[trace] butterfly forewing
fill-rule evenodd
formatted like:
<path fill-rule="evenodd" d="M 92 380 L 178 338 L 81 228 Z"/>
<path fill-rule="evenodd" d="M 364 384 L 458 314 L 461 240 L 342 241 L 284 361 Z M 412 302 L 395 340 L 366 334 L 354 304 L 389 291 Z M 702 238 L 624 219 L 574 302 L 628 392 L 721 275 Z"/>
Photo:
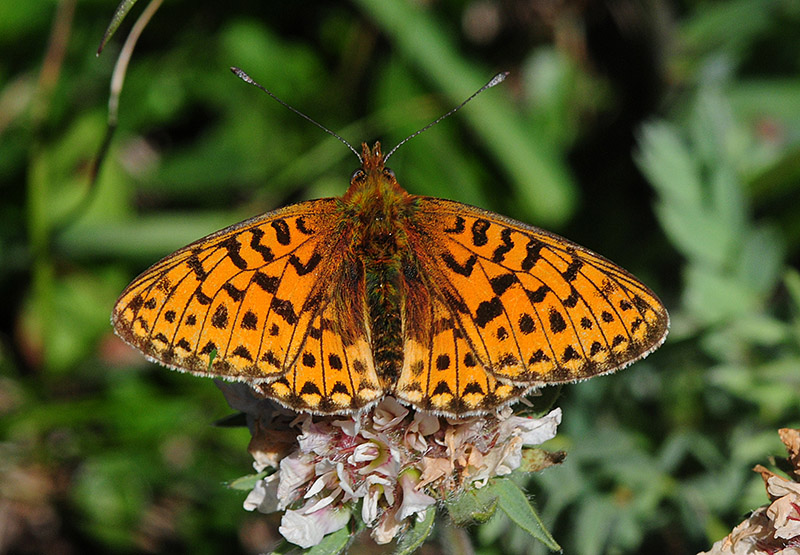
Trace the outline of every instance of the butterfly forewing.
<path fill-rule="evenodd" d="M 320 263 L 348 237 L 336 228 L 339 218 L 337 199 L 324 199 L 291 206 L 241 223 L 200 240 L 160 261 L 133 281 L 118 299 L 112 318 L 116 331 L 123 339 L 157 362 L 192 373 L 258 382 L 274 381 L 291 370 L 292 389 L 279 389 L 274 396 L 289 405 L 301 401 L 300 391 L 320 391 L 318 398 L 306 397 L 303 407 L 331 403 L 338 409 L 351 409 L 358 399 L 374 400 L 366 385 L 378 382 L 371 364 L 366 364 L 359 375 L 352 365 L 335 368 L 337 359 L 369 359 L 367 328 L 362 315 L 352 312 L 335 315 L 357 340 L 346 349 L 322 328 L 326 303 L 336 282 L 329 278 L 336 268 Z M 325 373 L 337 376 L 329 387 L 322 380 Z M 310 364 L 312 355 L 319 365 Z M 359 397 L 358 386 L 365 392 Z"/>
<path fill-rule="evenodd" d="M 658 298 L 645 286 L 625 271 L 602 257 L 555 235 L 497 215 L 455 202 L 420 197 L 411 240 L 423 254 L 421 264 L 430 275 L 435 287 L 442 292 L 474 355 L 490 373 L 501 380 L 529 386 L 573 381 L 614 371 L 646 355 L 663 341 L 668 327 L 668 316 Z M 465 371 L 463 363 L 452 371 L 459 373 Z"/>

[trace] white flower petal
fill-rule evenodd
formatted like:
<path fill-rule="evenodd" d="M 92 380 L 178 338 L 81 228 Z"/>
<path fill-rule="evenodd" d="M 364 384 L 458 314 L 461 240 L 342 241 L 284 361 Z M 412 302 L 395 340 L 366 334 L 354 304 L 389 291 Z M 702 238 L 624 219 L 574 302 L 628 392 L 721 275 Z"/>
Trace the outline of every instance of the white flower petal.
<path fill-rule="evenodd" d="M 409 410 L 398 402 L 394 397 L 386 397 L 376 406 L 373 417 L 373 424 L 375 429 L 381 431 L 395 426 L 401 422 L 408 414 Z"/>
<path fill-rule="evenodd" d="M 363 498 L 362 511 L 362 520 L 366 526 L 371 526 L 378 517 L 379 507 L 378 503 L 383 491 L 383 487 L 377 483 L 368 488 L 367 495 Z"/>
<path fill-rule="evenodd" d="M 308 548 L 319 544 L 325 535 L 336 531 L 344 527 L 350 519 L 350 512 L 345 509 L 336 509 L 328 507 L 310 514 L 303 514 L 302 510 L 287 510 L 282 518 L 279 532 L 290 542 L 304 548 Z"/>
<path fill-rule="evenodd" d="M 538 445 L 546 441 L 555 437 L 557 428 L 561 421 L 562 412 L 560 408 L 556 408 L 546 415 L 537 419 L 512 416 L 502 423 L 500 427 L 500 434 L 501 436 L 520 435 L 524 445 Z"/>
<path fill-rule="evenodd" d="M 421 512 L 425 512 L 427 508 L 435 503 L 435 499 L 421 491 L 416 490 L 416 486 L 419 482 L 418 478 L 415 480 L 411 472 L 405 472 L 400 475 L 399 481 L 403 492 L 403 496 L 398 518 L 401 521 L 410 516 Z"/>
<path fill-rule="evenodd" d="M 303 512 L 309 514 L 317 511 L 327 506 L 332 504 L 336 499 L 344 491 L 340 488 L 338 488 L 327 496 L 316 501 L 304 507 Z"/>
<path fill-rule="evenodd" d="M 379 457 L 381 453 L 380 445 L 373 441 L 368 441 L 357 446 L 348 458 L 348 462 L 354 465 L 361 462 L 372 461 Z"/>
<path fill-rule="evenodd" d="M 315 495 L 323 490 L 326 484 L 326 476 L 321 476 L 309 487 L 304 496 L 307 499 Z"/>
<path fill-rule="evenodd" d="M 378 525 L 371 530 L 371 536 L 377 544 L 385 544 L 390 542 L 405 526 L 403 522 L 396 519 L 397 508 L 392 508 L 383 514 Z"/>
<path fill-rule="evenodd" d="M 314 477 L 314 467 L 309 456 L 301 456 L 298 452 L 283 459 L 280 464 L 279 477 L 279 482 L 277 492 L 277 496 L 280 501 L 281 508 L 285 508 L 300 496 L 302 486 Z"/>
<path fill-rule="evenodd" d="M 359 423 L 352 419 L 350 420 L 338 420 L 333 422 L 332 426 L 338 427 L 347 435 L 351 437 L 357 436 L 360 428 Z"/>
<path fill-rule="evenodd" d="M 278 483 L 278 473 L 266 477 L 258 481 L 248 495 L 244 502 L 244 509 L 250 511 L 257 510 L 263 513 L 271 513 L 279 510 L 279 505 L 277 493 Z"/>
<path fill-rule="evenodd" d="M 303 428 L 303 432 L 297 439 L 301 451 L 305 453 L 315 453 L 319 455 L 324 455 L 329 452 L 331 445 L 331 441 L 332 431 L 330 426 L 324 424 L 308 423 L 304 423 Z"/>

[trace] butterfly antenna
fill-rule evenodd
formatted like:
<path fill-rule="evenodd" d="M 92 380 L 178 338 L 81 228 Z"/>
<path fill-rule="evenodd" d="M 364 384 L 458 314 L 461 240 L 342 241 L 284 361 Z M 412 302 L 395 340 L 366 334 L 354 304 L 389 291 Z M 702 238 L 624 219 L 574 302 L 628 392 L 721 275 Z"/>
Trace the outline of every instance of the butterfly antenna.
<path fill-rule="evenodd" d="M 505 71 L 497 74 L 487 83 L 460 104 L 434 121 L 405 138 L 393 148 L 389 152 L 384 158 L 385 161 L 401 146 L 405 143 L 438 123 L 458 111 L 479 94 L 488 89 L 504 81 L 509 74 L 509 72 Z"/>
<path fill-rule="evenodd" d="M 329 134 L 336 138 L 350 149 L 357 157 L 359 161 L 363 163 L 362 157 L 347 140 L 305 114 L 301 112 L 282 100 L 269 90 L 261 85 L 250 77 L 249 75 L 239 68 L 235 67 L 230 67 L 231 71 L 238 77 L 244 81 L 259 88 L 279 103 L 293 112 Z"/>

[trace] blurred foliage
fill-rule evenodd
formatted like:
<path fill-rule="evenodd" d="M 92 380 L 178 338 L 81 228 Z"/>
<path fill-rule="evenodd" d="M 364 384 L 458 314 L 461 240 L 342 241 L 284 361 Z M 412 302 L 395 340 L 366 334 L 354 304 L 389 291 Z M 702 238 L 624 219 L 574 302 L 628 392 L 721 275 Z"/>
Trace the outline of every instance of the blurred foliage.
<path fill-rule="evenodd" d="M 379 139 L 390 146 L 458 103 L 500 69 L 513 72 L 506 84 L 485 93 L 466 109 L 403 146 L 391 163 L 407 190 L 471 203 L 559 232 L 621 263 L 661 294 L 673 317 L 672 335 L 659 351 L 621 374 L 563 388 L 564 423 L 551 448 L 569 452 L 565 463 L 536 475 L 528 486 L 546 526 L 568 553 L 693 553 L 707 548 L 764 499 L 753 465 L 783 451 L 775 429 L 800 425 L 800 276 L 796 270 L 800 248 L 800 6 L 798 0 L 531 2 L 508 0 L 289 2 L 166 0 L 144 31 L 131 60 L 120 100 L 118 127 L 93 189 L 90 176 L 106 130 L 109 81 L 120 47 L 146 2 L 138 2 L 99 57 L 94 56 L 116 6 L 96 0 L 0 2 L 0 520 L 0 553 L 63 552 L 260 552 L 277 543 L 275 521 L 242 511 L 243 492 L 224 486 L 250 468 L 247 431 L 210 425 L 230 412 L 212 382 L 167 371 L 145 361 L 113 336 L 107 319 L 114 299 L 131 278 L 163 255 L 225 225 L 296 200 L 343 194 L 356 163 L 348 149 L 229 74 L 236 64 L 287 101 L 355 143 Z M 546 552 L 500 512 L 470 531 L 479 554 Z M 445 549 L 456 533 L 438 522 L 436 531 Z M 377 552 L 367 543 L 351 547 L 351 553 Z"/>

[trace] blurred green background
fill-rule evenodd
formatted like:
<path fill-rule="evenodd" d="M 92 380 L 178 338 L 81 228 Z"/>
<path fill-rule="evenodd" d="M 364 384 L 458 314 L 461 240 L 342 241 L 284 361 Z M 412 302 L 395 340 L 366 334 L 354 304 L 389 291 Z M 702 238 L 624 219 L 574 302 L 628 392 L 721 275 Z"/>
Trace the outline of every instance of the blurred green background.
<path fill-rule="evenodd" d="M 120 101 L 119 124 L 93 189 L 91 172 L 106 130 L 109 82 L 124 39 L 147 2 L 139 2 L 99 58 L 94 54 L 117 4 L 113 0 L 31 0 L 0 5 L 0 553 L 260 553 L 277 544 L 276 519 L 242 510 L 243 495 L 224 484 L 251 471 L 247 430 L 211 426 L 230 412 L 213 382 L 171 372 L 146 361 L 114 337 L 108 320 L 113 301 L 130 279 L 167 253 L 223 226 L 297 200 L 342 194 L 358 162 L 345 147 L 229 73 L 236 64 L 284 99 L 353 142 L 395 143 L 464 99 L 499 70 L 512 71 L 506 83 L 485 93 L 459 113 L 405 145 L 390 163 L 408 191 L 465 201 L 558 232 L 616 261 L 646 282 L 662 297 L 672 315 L 672 333 L 661 350 L 619 374 L 564 388 L 559 402 L 565 419 L 552 448 L 569 451 L 565 463 L 533 477 L 528 488 L 548 527 L 568 553 L 691 553 L 706 549 L 767 498 L 752 466 L 784 453 L 775 430 L 800 424 L 800 207 L 800 3 L 796 0 L 561 0 L 368 0 L 307 2 L 167 0 L 145 28 L 130 64 Z M 479 554 L 545 552 L 500 517 L 469 531 Z M 448 548 L 442 540 L 424 547 L 427 554 Z M 380 552 L 366 543 L 351 552 Z"/>

